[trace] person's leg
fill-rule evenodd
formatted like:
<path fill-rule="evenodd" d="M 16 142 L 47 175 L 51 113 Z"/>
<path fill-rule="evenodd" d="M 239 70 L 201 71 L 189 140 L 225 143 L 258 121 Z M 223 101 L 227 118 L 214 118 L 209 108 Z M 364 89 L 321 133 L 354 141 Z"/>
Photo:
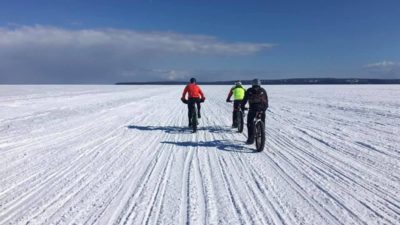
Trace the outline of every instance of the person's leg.
<path fill-rule="evenodd" d="M 201 103 L 200 99 L 196 99 L 197 109 L 198 113 L 197 111 L 198 115 L 198 118 L 201 118 L 200 110 L 201 108 Z"/>
<path fill-rule="evenodd" d="M 261 119 L 264 124 L 265 124 L 265 120 L 266 116 L 265 110 L 262 114 Z"/>
<path fill-rule="evenodd" d="M 254 143 L 254 125 L 253 123 L 256 113 L 255 111 L 250 110 L 247 117 L 247 124 L 248 134 L 248 138 L 247 143 L 250 144 Z"/>

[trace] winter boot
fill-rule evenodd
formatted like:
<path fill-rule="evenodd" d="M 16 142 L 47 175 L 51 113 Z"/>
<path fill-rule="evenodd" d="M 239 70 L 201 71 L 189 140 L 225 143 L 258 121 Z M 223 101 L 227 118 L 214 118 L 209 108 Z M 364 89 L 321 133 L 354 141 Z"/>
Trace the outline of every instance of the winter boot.
<path fill-rule="evenodd" d="M 246 142 L 246 144 L 247 144 L 249 145 L 254 144 L 254 137 L 250 138 L 248 138 Z"/>

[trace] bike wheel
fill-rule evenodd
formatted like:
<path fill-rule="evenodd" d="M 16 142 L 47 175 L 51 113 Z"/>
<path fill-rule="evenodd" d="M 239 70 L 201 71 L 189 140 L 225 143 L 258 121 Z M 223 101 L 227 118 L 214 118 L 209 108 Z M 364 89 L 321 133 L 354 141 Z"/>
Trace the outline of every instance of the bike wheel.
<path fill-rule="evenodd" d="M 256 150 L 259 152 L 263 151 L 265 143 L 265 130 L 264 123 L 261 121 L 257 121 L 255 125 L 255 140 Z"/>
<path fill-rule="evenodd" d="M 197 128 L 198 122 L 196 108 L 195 109 L 192 115 L 192 125 L 193 133 L 197 132 Z"/>
<path fill-rule="evenodd" d="M 240 110 L 237 114 L 237 118 L 238 132 L 241 133 L 243 132 L 244 123 L 243 112 L 241 111 Z"/>

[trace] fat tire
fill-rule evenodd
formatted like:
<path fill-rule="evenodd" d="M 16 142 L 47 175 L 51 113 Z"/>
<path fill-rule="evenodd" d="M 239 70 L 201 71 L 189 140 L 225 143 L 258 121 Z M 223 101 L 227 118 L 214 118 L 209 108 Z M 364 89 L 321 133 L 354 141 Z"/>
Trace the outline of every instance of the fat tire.
<path fill-rule="evenodd" d="M 241 133 L 243 132 L 244 124 L 243 112 L 241 111 L 240 110 L 237 114 L 237 118 L 238 132 Z"/>
<path fill-rule="evenodd" d="M 257 121 L 255 125 L 255 139 L 256 151 L 259 152 L 263 151 L 265 144 L 265 130 L 264 123 L 261 121 Z"/>

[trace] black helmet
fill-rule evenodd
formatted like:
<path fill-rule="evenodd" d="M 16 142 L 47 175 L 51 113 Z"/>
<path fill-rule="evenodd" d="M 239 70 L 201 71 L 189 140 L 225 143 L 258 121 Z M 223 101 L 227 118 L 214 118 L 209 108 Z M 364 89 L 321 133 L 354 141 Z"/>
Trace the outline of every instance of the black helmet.
<path fill-rule="evenodd" d="M 196 83 L 196 79 L 195 78 L 191 78 L 190 81 L 190 83 Z"/>
<path fill-rule="evenodd" d="M 261 86 L 261 81 L 258 79 L 253 79 L 252 84 L 252 86 Z"/>

